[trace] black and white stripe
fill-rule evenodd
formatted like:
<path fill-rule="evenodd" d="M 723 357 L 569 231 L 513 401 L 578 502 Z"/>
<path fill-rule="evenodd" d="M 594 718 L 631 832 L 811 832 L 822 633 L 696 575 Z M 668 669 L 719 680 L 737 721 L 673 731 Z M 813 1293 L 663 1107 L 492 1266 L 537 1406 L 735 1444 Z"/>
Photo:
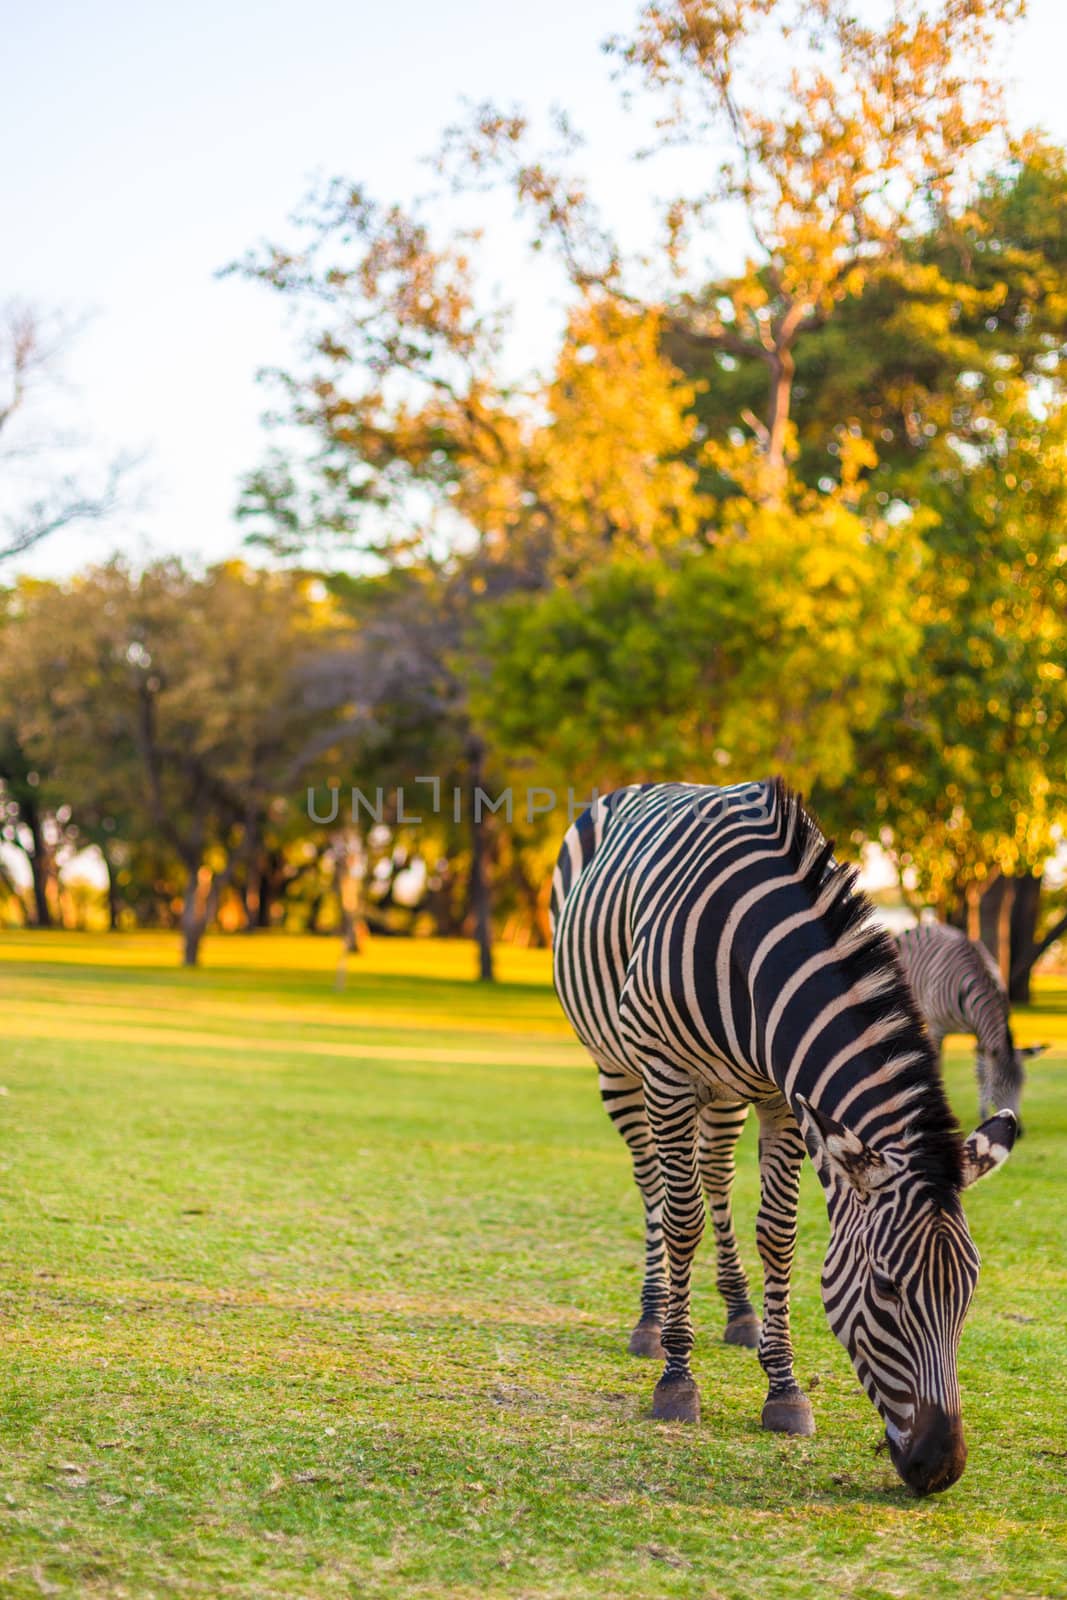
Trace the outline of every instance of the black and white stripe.
<path fill-rule="evenodd" d="M 885 1424 L 890 1453 L 903 1478 L 921 1492 L 948 1487 L 965 1462 L 955 1351 L 979 1267 L 958 1199 L 962 1188 L 1005 1159 L 1014 1137 L 1014 1117 L 996 1118 L 963 1144 L 949 1110 L 934 1057 L 888 937 L 876 928 L 850 870 L 833 865 L 829 846 L 796 797 L 778 783 L 762 782 L 722 789 L 675 784 L 628 787 L 595 803 L 566 833 L 553 882 L 555 980 L 564 1009 L 598 1064 L 604 1104 L 630 1149 L 646 1216 L 646 1270 L 636 1348 L 667 1356 L 652 1408 L 659 1417 L 696 1420 L 700 1401 L 691 1370 L 690 1273 L 704 1225 L 706 1194 L 717 1236 L 720 1284 L 735 1342 L 748 1343 L 758 1328 L 734 1240 L 729 1201 L 734 1146 L 749 1104 L 759 1115 L 761 1197 L 756 1228 L 765 1288 L 759 1358 L 769 1381 L 763 1425 L 781 1431 L 812 1432 L 812 1409 L 796 1382 L 789 1326 L 789 1295 L 800 1167 L 806 1145 L 826 1191 L 832 1231 L 822 1280 L 825 1310 Z"/>
<path fill-rule="evenodd" d="M 899 958 L 937 1054 L 949 1032 L 975 1035 L 980 1117 L 986 1117 L 1002 1107 L 1020 1113 L 1026 1061 L 1045 1050 L 1044 1044 L 1018 1048 L 1012 1035 L 1009 1000 L 999 972 L 985 946 L 971 941 L 961 930 L 939 923 L 920 925 L 897 936 Z"/>

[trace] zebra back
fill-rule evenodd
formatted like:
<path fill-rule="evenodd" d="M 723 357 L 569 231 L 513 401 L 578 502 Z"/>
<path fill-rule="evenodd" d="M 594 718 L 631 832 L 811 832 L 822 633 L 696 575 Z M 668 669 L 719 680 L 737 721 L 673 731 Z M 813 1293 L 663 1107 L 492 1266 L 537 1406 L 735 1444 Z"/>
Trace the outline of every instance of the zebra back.
<path fill-rule="evenodd" d="M 971 942 L 961 930 L 934 922 L 913 928 L 898 936 L 897 942 L 901 963 L 931 1035 L 938 1043 L 948 1031 L 974 1034 L 980 1052 L 991 1060 L 1001 1060 L 1014 1053 L 1007 994 L 991 956 L 984 947 Z"/>

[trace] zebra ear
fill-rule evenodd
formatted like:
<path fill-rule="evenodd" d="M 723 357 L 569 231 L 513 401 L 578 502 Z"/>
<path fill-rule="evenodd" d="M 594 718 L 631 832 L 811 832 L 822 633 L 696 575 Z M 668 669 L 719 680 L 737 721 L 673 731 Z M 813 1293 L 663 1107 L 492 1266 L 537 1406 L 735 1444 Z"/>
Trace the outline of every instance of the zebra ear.
<path fill-rule="evenodd" d="M 821 1174 L 831 1174 L 848 1183 L 861 1198 L 865 1199 L 895 1176 L 897 1168 L 886 1155 L 868 1146 L 851 1130 L 814 1107 L 810 1102 L 800 1095 L 798 1103 L 805 1117 L 804 1133 L 813 1161 Z"/>
<path fill-rule="evenodd" d="M 996 1169 L 1008 1158 L 1019 1130 L 1019 1119 L 1012 1110 L 1002 1110 L 986 1121 L 965 1141 L 963 1149 L 963 1174 L 961 1188 L 966 1188 Z"/>

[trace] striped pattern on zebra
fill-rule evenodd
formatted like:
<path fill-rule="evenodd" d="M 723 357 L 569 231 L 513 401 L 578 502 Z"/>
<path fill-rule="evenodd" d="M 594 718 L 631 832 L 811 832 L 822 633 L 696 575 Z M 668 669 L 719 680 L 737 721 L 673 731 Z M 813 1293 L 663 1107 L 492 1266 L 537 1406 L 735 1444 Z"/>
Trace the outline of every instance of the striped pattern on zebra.
<path fill-rule="evenodd" d="M 937 923 L 920 925 L 897 936 L 898 956 L 938 1056 L 947 1033 L 974 1034 L 977 1046 L 976 1057 L 980 1117 L 990 1116 L 995 1108 L 1008 1108 L 1019 1115 L 1026 1061 L 1044 1052 L 1046 1044 L 1017 1048 L 1012 1035 L 1009 1000 L 998 969 L 986 947 L 970 940 L 961 930 Z"/>
<path fill-rule="evenodd" d="M 737 1342 L 747 1343 L 758 1327 L 734 1241 L 729 1202 L 734 1146 L 750 1103 L 759 1114 L 761 1196 L 756 1229 L 765 1290 L 758 1354 L 769 1384 L 762 1425 L 795 1434 L 814 1431 L 812 1408 L 796 1381 L 788 1313 L 800 1166 L 807 1147 L 825 1190 L 831 1227 L 822 1283 L 826 1314 L 882 1420 L 897 1472 L 919 1493 L 945 1489 L 959 1477 L 966 1459 L 956 1361 L 960 1331 L 978 1277 L 978 1258 L 960 1206 L 960 1191 L 1007 1158 L 1016 1131 L 1013 1114 L 998 1115 L 963 1143 L 947 1105 L 938 1068 L 889 938 L 875 926 L 851 870 L 832 864 L 831 849 L 799 800 L 777 781 L 722 788 L 674 784 L 630 786 L 598 801 L 566 832 L 553 881 L 554 973 L 563 1008 L 599 1066 L 604 1104 L 630 1149 L 646 1216 L 646 1271 L 637 1339 L 661 1344 L 667 1359 L 653 1398 L 654 1416 L 698 1421 L 699 1395 L 691 1369 L 690 1274 L 704 1226 L 704 1187 L 720 1247 L 719 1281 Z"/>

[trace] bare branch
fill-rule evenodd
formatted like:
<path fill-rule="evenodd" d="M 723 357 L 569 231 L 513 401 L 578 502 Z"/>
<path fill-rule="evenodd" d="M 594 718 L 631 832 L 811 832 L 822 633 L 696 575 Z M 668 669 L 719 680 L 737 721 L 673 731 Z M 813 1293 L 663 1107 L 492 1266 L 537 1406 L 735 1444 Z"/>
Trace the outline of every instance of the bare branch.
<path fill-rule="evenodd" d="M 94 492 L 72 477 L 62 480 L 51 494 L 34 502 L 3 520 L 0 536 L 0 562 L 24 553 L 62 529 L 104 520 L 116 512 L 122 502 L 122 489 L 137 461 L 128 457 L 120 457 L 113 462 L 108 470 L 104 484 Z"/>

